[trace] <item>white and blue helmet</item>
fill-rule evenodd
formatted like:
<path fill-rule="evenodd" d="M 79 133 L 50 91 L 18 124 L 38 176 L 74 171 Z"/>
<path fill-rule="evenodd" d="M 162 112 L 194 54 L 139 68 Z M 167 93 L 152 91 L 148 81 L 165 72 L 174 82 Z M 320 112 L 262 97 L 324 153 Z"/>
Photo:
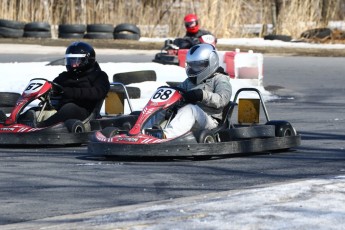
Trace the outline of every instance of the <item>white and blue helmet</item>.
<path fill-rule="evenodd" d="M 219 57 L 214 46 L 210 44 L 199 44 L 190 48 L 187 54 L 186 59 L 186 72 L 191 81 L 198 85 L 212 75 L 219 67 Z"/>

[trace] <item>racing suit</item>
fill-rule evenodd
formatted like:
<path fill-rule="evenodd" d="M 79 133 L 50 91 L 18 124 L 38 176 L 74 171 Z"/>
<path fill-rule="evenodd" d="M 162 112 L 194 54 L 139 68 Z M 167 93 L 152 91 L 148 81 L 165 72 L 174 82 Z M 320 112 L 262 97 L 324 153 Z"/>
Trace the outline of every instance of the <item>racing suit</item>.
<path fill-rule="evenodd" d="M 56 106 L 57 112 L 46 120 L 38 123 L 38 127 L 43 127 L 52 125 L 70 119 L 84 120 L 92 113 L 94 109 L 106 96 L 110 87 L 108 76 L 104 71 L 102 71 L 97 61 L 92 67 L 85 71 L 80 73 L 76 73 L 69 71 L 64 71 L 53 81 L 63 87 L 63 93 L 58 105 Z"/>
<path fill-rule="evenodd" d="M 227 74 L 226 76 L 221 67 L 215 73 L 198 85 L 195 84 L 188 78 L 178 86 L 186 91 L 190 90 L 201 89 L 203 94 L 201 101 L 194 104 L 188 104 L 178 110 L 177 114 L 168 126 L 168 127 L 163 130 L 166 138 L 173 138 L 182 135 L 195 127 L 199 129 L 211 129 L 216 128 L 219 122 L 222 118 L 222 113 L 224 108 L 230 101 L 232 93 L 232 88 Z"/>

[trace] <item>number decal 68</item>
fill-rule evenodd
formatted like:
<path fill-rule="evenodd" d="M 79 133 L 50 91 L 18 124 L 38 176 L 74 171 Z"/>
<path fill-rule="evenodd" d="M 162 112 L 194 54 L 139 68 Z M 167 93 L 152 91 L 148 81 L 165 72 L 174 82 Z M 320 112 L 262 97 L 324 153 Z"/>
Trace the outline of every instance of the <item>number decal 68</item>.
<path fill-rule="evenodd" d="M 156 102 L 160 102 L 168 100 L 174 93 L 176 90 L 169 88 L 159 88 L 153 96 L 152 95 L 151 101 Z"/>

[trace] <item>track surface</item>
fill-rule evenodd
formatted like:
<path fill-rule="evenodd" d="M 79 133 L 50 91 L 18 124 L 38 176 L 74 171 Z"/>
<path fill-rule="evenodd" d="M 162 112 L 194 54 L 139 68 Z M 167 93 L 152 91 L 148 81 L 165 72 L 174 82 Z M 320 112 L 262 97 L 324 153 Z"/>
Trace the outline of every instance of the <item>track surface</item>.
<path fill-rule="evenodd" d="M 71 148 L 17 149 L 0 149 L 0 225 L 20 222 L 54 216 L 96 210 L 104 208 L 194 195 L 236 189 L 244 189 L 274 182 L 286 182 L 297 179 L 344 174 L 345 152 L 344 148 L 345 112 L 343 73 L 345 58 L 297 57 L 280 57 L 270 56 L 265 58 L 265 70 L 264 84 L 267 89 L 281 97 L 281 99 L 266 103 L 271 119 L 285 119 L 291 122 L 302 135 L 302 145 L 293 151 L 281 153 L 268 153 L 215 159 L 207 161 L 194 161 L 190 159 L 111 159 L 99 158 L 88 155 L 85 147 Z M 152 59 L 151 55 L 142 56 L 141 60 L 146 62 Z M 117 61 L 119 57 L 114 54 L 111 61 Z"/>

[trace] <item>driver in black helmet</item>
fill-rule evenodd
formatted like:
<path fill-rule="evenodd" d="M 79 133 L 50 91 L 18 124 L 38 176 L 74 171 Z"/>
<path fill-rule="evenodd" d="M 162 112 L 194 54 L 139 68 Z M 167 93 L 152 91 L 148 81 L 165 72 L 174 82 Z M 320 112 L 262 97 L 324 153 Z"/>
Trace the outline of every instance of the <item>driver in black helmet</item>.
<path fill-rule="evenodd" d="M 44 121 L 37 123 L 36 127 L 44 127 L 48 126 L 71 119 L 85 120 L 93 111 L 95 107 L 102 103 L 108 92 L 110 87 L 108 76 L 100 67 L 96 60 L 95 52 L 92 46 L 87 43 L 78 41 L 73 43 L 66 49 L 65 58 L 65 63 L 67 70 L 58 75 L 53 81 L 63 87 L 61 98 L 56 106 L 57 112 Z"/>

